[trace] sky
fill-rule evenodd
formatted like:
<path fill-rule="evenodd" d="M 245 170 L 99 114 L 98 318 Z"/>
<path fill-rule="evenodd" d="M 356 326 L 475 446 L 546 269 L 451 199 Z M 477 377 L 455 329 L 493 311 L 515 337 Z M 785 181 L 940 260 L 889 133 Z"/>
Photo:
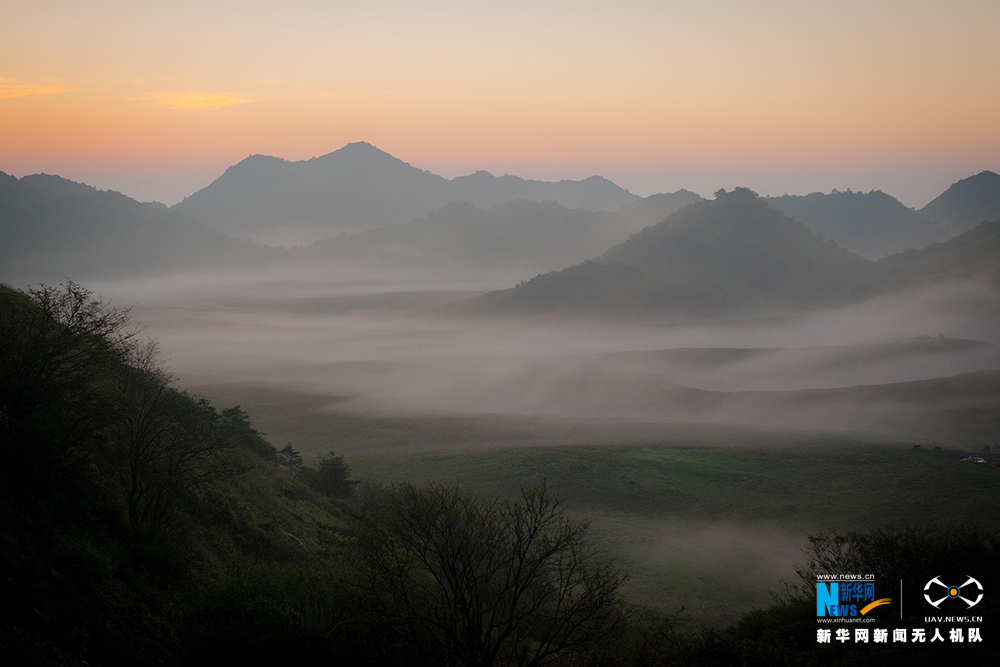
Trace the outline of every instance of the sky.
<path fill-rule="evenodd" d="M 0 170 L 13 174 L 54 173 L 144 199 L 173 203 L 215 179 L 226 167 L 256 152 L 297 160 L 325 154 L 353 141 L 367 141 L 413 165 L 450 177 L 482 169 L 550 180 L 601 174 L 642 195 L 685 187 L 707 195 L 719 187 L 748 186 L 766 194 L 882 189 L 919 208 L 957 179 L 988 169 L 1000 172 L 1000 46 L 1000 3 L 995 0 L 882 0 L 823 2 L 800 0 L 605 1 L 405 2 L 215 1 L 0 2 Z"/>

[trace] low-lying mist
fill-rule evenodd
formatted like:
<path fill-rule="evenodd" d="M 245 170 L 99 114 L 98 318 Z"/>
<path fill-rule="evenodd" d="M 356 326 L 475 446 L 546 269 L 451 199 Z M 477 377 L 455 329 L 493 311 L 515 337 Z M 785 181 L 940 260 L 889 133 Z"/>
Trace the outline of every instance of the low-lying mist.
<path fill-rule="evenodd" d="M 865 392 L 850 387 L 922 381 L 981 371 L 1000 371 L 1000 301 L 994 282 L 955 283 L 922 291 L 883 297 L 860 305 L 779 318 L 719 322 L 626 324 L 574 320 L 459 317 L 442 305 L 494 287 L 507 277 L 483 280 L 426 275 L 374 276 L 319 267 L 294 274 L 183 276 L 146 283 L 107 283 L 94 286 L 117 304 L 136 302 L 133 316 L 160 345 L 163 357 L 184 387 L 244 384 L 329 397 L 330 410 L 386 415 L 496 415 L 673 423 L 749 424 L 780 428 L 920 434 L 937 409 L 995 409 L 1000 390 L 979 374 L 944 385 L 893 385 Z"/>

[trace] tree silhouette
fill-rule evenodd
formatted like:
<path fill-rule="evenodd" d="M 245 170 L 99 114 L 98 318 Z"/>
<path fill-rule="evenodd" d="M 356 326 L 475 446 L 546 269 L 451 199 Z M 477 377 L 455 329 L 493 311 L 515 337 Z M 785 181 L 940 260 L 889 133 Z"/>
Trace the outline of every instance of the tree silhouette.
<path fill-rule="evenodd" d="M 437 664 L 478 666 L 507 665 L 544 666 L 572 652 L 592 647 L 613 635 L 621 622 L 619 591 L 625 578 L 614 566 L 600 561 L 584 539 L 589 525 L 569 520 L 562 505 L 545 486 L 523 490 L 518 500 L 488 500 L 463 494 L 457 487 L 433 485 L 423 488 L 407 485 L 369 490 L 363 499 L 356 527 L 358 552 L 365 568 L 364 588 L 375 612 L 390 629 Z"/>

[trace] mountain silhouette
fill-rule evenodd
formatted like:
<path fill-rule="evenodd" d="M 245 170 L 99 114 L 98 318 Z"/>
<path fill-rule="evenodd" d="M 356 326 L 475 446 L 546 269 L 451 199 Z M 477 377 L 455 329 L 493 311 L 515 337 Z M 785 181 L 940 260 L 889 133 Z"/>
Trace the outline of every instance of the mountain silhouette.
<path fill-rule="evenodd" d="M 20 281 L 59 280 L 64 277 L 91 278 L 157 274 L 197 268 L 212 268 L 261 263 L 281 252 L 229 237 L 177 213 L 138 202 L 114 191 L 103 191 L 56 176 L 41 174 L 16 178 L 0 171 L 0 237 L 5 241 L 0 247 L 0 279 L 10 282 Z"/>
<path fill-rule="evenodd" d="M 497 268 L 518 269 L 535 272 L 560 268 L 592 256 L 613 242 L 613 214 L 566 208 L 552 201 L 538 202 L 515 200 L 484 210 L 465 202 L 456 202 L 408 223 L 387 226 L 312 243 L 298 254 L 312 261 L 339 260 L 380 267 L 434 267 Z"/>
<path fill-rule="evenodd" d="M 491 292 L 455 305 L 462 312 L 506 314 L 551 313 L 604 317 L 621 316 L 633 318 L 666 317 L 672 318 L 753 316 L 781 314 L 860 301 L 876 295 L 989 276 L 1000 287 L 1000 220 L 984 223 L 948 241 L 933 243 L 919 250 L 909 249 L 872 262 L 819 237 L 748 190 L 739 188 L 730 193 L 720 192 L 715 201 L 707 201 L 679 211 L 660 224 L 649 227 L 589 262 L 537 276 L 510 289 Z"/>
<path fill-rule="evenodd" d="M 567 208 L 551 200 L 540 202 L 521 200 L 508 201 L 485 210 L 463 201 L 449 204 L 423 217 L 404 223 L 317 241 L 292 255 L 313 262 L 331 260 L 347 261 L 370 266 L 439 268 L 446 267 L 518 269 L 536 273 L 566 267 L 598 254 L 649 224 L 661 221 L 680 208 L 703 199 L 697 195 L 683 190 L 676 193 L 655 195 L 623 206 L 614 213 Z"/>
<path fill-rule="evenodd" d="M 450 180 L 412 166 L 367 143 L 359 142 L 310 160 L 293 162 L 270 156 L 254 155 L 227 169 L 216 181 L 175 205 L 173 209 L 225 232 L 244 237 L 281 229 L 310 228 L 322 239 L 344 231 L 360 231 L 390 224 L 407 222 L 460 200 L 485 209 L 515 198 L 536 201 L 552 200 L 570 208 L 611 211 L 638 198 L 609 181 L 597 176 L 580 181 L 543 182 L 479 172 Z"/>
<path fill-rule="evenodd" d="M 872 191 L 867 193 L 834 191 L 830 194 L 814 193 L 804 196 L 789 196 L 764 198 L 768 204 L 795 218 L 812 230 L 861 256 L 876 259 L 911 248 L 921 248 L 937 241 L 943 241 L 952 236 L 945 229 L 881 191 Z"/>
<path fill-rule="evenodd" d="M 750 190 L 739 188 L 731 192 L 720 191 L 714 201 L 705 201 L 684 208 L 657 225 L 648 227 L 589 262 L 558 272 L 538 276 L 510 290 L 490 293 L 469 303 L 472 310 L 502 312 L 590 312 L 602 314 L 730 315 L 777 312 L 836 303 L 873 263 L 817 236 L 802 224 L 772 207 Z"/>
<path fill-rule="evenodd" d="M 972 229 L 943 243 L 935 243 L 919 250 L 909 250 L 878 261 L 855 290 L 858 296 L 895 291 L 933 284 L 990 276 L 1000 286 L 1000 220 L 981 223 Z"/>
<path fill-rule="evenodd" d="M 1000 219 L 1000 175 L 990 171 L 984 171 L 978 174 L 961 180 L 953 184 L 944 192 L 925 206 L 921 211 L 927 218 L 946 227 L 955 235 L 966 231 L 985 221 Z"/>
<path fill-rule="evenodd" d="M 682 208 L 704 201 L 703 197 L 685 189 L 681 189 L 671 193 L 655 194 L 631 203 L 625 204 L 616 211 L 617 224 L 619 229 L 626 234 L 636 233 L 649 226 L 657 224 Z"/>

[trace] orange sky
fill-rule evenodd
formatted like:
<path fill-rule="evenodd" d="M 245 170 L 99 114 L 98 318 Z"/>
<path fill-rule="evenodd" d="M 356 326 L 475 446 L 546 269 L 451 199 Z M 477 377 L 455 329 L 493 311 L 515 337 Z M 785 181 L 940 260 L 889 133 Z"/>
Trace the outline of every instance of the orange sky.
<path fill-rule="evenodd" d="M 549 178 L 603 174 L 638 192 L 736 185 L 731 178 L 766 192 L 879 186 L 919 206 L 953 181 L 982 169 L 1000 170 L 1000 3 L 994 0 L 837 2 L 707 0 L 700 2 L 382 2 L 48 2 L 4 3 L 0 32 L 0 170 L 17 174 L 44 171 L 171 202 L 207 183 L 230 164 L 254 152 L 299 159 L 329 152 L 350 141 L 367 140 L 405 160 L 448 176 L 479 169 Z"/>

